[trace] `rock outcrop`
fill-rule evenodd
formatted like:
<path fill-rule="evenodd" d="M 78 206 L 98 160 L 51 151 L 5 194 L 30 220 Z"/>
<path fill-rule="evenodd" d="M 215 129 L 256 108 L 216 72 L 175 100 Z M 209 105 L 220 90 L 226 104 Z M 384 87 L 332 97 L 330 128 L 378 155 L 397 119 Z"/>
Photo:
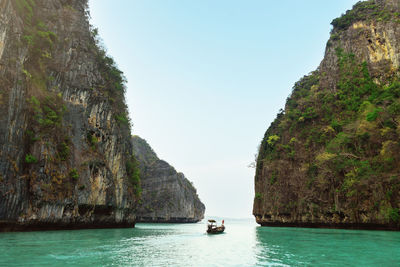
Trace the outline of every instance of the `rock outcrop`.
<path fill-rule="evenodd" d="M 159 159 L 155 153 L 146 141 L 135 135 L 132 140 L 135 156 L 138 161 L 141 174 L 142 198 L 142 203 L 139 207 L 137 213 L 137 222 L 172 222 L 176 223 L 187 222 L 197 222 L 204 218 L 205 205 L 200 200 L 193 185 L 182 173 L 178 173 L 175 169 L 166 162 Z"/>
<path fill-rule="evenodd" d="M 332 22 L 333 28 L 326 50 L 325 56 L 318 69 L 296 83 L 286 105 L 266 132 L 259 151 L 255 177 L 255 195 L 253 213 L 258 223 L 264 225 L 385 229 L 400 229 L 400 85 L 400 2 L 396 0 L 371 0 L 358 3 L 348 12 Z"/>
<path fill-rule="evenodd" d="M 124 97 L 124 78 L 113 61 L 98 44 L 95 29 L 91 29 L 88 20 L 87 0 L 0 0 L 0 186 L 0 230 L 98 227 L 133 226 L 135 222 L 135 211 L 140 191 L 140 184 L 132 152 L 130 127 Z"/>

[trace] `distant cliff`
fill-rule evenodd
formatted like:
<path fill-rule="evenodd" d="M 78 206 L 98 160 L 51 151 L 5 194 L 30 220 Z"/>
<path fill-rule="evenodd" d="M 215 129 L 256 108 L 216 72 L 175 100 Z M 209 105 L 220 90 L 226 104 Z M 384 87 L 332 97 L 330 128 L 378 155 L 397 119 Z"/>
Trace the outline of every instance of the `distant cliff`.
<path fill-rule="evenodd" d="M 142 199 L 142 203 L 139 207 L 137 213 L 137 222 L 196 222 L 201 220 L 204 216 L 205 206 L 200 200 L 193 185 L 182 173 L 178 173 L 175 169 L 166 162 L 159 159 L 155 153 L 146 141 L 135 135 L 132 140 L 135 156 L 138 160 L 141 173 Z"/>
<path fill-rule="evenodd" d="M 97 31 L 91 28 L 88 21 L 87 0 L 0 0 L 0 188 L 0 230 L 132 226 L 135 221 L 135 210 L 140 194 L 140 181 L 132 152 L 130 127 L 124 98 L 125 80 L 113 61 L 98 44 Z"/>
<path fill-rule="evenodd" d="M 265 133 L 258 155 L 255 179 L 255 193 L 253 214 L 260 225 L 361 228 L 384 229 L 400 229 L 400 70 L 400 2 L 396 0 L 371 0 L 357 3 L 351 10 L 332 22 L 333 28 L 326 49 L 325 56 L 318 69 L 297 82 L 283 109 Z"/>

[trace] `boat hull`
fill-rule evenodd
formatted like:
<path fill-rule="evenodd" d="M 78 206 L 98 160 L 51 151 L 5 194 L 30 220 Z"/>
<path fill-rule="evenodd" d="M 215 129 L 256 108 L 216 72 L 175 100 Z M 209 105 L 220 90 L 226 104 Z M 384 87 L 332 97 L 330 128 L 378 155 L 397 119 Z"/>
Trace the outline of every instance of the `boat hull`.
<path fill-rule="evenodd" d="M 225 228 L 224 226 L 219 226 L 221 227 L 211 228 L 207 229 L 207 233 L 210 234 L 220 234 L 224 232 Z"/>

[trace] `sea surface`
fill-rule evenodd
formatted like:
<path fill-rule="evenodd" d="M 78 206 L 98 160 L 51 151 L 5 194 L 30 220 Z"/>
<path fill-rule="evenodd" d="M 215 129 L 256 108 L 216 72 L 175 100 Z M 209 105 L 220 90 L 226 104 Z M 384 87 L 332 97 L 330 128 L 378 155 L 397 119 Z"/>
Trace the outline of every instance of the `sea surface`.
<path fill-rule="evenodd" d="M 195 224 L 137 224 L 135 228 L 125 229 L 82 230 L 29 232 L 11 233 L 0 233 L 0 266 L 400 266 L 400 232 L 291 228 L 278 228 L 260 227 L 251 220 L 235 220 L 225 219 L 226 231 L 219 235 L 205 235 L 206 221 Z"/>

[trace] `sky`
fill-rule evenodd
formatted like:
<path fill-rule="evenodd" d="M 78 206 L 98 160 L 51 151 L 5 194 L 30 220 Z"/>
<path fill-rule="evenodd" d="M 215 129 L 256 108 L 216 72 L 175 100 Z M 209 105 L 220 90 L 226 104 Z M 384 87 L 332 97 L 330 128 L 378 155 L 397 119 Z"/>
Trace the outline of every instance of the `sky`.
<path fill-rule="evenodd" d="M 206 205 L 206 216 L 215 216 L 237 218 L 251 218 L 254 195 L 254 168 L 248 167 L 254 160 L 257 149 L 268 127 L 280 109 L 283 108 L 295 82 L 303 76 L 316 69 L 323 57 L 331 26 L 330 22 L 352 7 L 356 0 L 217 0 L 199 0 L 195 1 L 171 0 L 89 0 L 91 24 L 97 27 L 109 55 L 113 57 L 128 80 L 126 98 L 133 125 L 133 134 L 145 138 L 160 158 L 168 162 L 193 182 L 201 200 Z"/>

